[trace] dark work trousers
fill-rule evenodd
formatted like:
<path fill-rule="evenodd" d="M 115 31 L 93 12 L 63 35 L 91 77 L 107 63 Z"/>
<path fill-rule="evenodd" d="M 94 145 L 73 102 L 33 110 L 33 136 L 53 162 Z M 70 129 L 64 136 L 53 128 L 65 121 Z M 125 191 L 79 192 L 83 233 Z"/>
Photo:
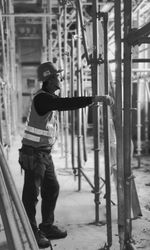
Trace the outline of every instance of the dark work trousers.
<path fill-rule="evenodd" d="M 27 214 L 32 228 L 35 230 L 37 229 L 36 216 L 36 206 L 38 201 L 38 197 L 41 192 L 41 206 L 42 224 L 45 225 L 52 225 L 54 221 L 54 211 L 59 192 L 59 184 L 56 177 L 52 157 L 50 154 L 41 152 L 37 152 L 39 153 L 34 154 L 34 168 L 33 170 L 27 169 L 29 170 L 24 170 L 25 172 L 24 180 L 24 184 L 22 196 L 22 200 Z"/>

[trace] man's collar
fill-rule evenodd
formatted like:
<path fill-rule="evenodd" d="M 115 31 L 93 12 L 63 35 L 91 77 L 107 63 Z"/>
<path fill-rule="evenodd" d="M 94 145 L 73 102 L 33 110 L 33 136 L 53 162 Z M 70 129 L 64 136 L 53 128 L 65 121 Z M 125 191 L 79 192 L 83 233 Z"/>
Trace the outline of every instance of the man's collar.
<path fill-rule="evenodd" d="M 51 93 L 46 87 L 44 83 L 42 86 L 42 90 L 43 90 L 48 93 L 52 94 L 54 93 Z"/>

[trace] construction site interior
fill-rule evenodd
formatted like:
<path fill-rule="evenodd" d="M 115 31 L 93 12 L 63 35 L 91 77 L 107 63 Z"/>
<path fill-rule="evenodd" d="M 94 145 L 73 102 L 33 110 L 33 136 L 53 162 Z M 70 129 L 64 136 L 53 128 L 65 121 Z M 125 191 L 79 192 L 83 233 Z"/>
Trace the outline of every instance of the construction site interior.
<path fill-rule="evenodd" d="M 60 186 L 60 193 L 56 210 L 56 219 L 55 223 L 67 229 L 69 235 L 64 239 L 52 241 L 53 250 L 136 250 L 150 250 L 150 0 L 0 0 L 0 142 L 0 250 L 38 250 L 37 245 L 21 200 L 24 174 L 21 170 L 18 160 L 18 154 L 31 102 L 35 92 L 42 86 L 37 77 L 37 69 L 42 62 L 50 61 L 59 69 L 63 69 L 60 97 L 87 96 L 103 96 L 105 100 L 98 104 L 96 103 L 88 107 L 74 111 L 59 112 L 59 136 L 52 153 Z M 37 219 L 40 224 L 40 196 L 37 208 Z M 109 95 L 114 102 L 109 106 L 105 99 Z"/>

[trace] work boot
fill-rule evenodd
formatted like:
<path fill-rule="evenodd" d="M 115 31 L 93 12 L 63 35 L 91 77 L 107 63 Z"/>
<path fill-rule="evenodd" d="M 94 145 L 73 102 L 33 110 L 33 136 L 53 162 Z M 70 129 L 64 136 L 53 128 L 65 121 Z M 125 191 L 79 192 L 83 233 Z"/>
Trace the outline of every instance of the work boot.
<path fill-rule="evenodd" d="M 42 232 L 43 232 L 46 237 L 46 238 L 51 239 L 58 239 L 65 238 L 67 236 L 67 232 L 66 230 L 62 230 L 57 227 L 58 226 L 52 225 L 46 225 L 40 224 L 39 227 Z"/>
<path fill-rule="evenodd" d="M 47 239 L 42 231 L 37 229 L 38 230 L 34 231 L 35 238 L 37 242 L 39 248 L 41 248 L 41 249 L 50 247 L 51 250 L 52 250 L 52 247 L 50 242 L 49 239 Z"/>

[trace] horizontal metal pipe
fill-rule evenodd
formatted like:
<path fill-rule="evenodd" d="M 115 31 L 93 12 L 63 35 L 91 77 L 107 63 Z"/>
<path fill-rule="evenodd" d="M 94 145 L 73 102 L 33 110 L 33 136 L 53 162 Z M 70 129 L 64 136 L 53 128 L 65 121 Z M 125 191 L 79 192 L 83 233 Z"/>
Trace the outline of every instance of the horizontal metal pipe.
<path fill-rule="evenodd" d="M 55 17 L 55 19 L 57 15 L 46 13 L 2 13 L 1 16 L 4 17 L 37 17 L 35 18 L 40 17 Z"/>
<path fill-rule="evenodd" d="M 138 58 L 136 59 L 132 59 L 132 63 L 150 63 L 150 58 Z M 111 59 L 110 61 L 109 59 L 109 63 L 114 63 L 117 61 L 115 59 Z M 124 60 L 120 61 L 123 63 L 124 63 Z"/>

